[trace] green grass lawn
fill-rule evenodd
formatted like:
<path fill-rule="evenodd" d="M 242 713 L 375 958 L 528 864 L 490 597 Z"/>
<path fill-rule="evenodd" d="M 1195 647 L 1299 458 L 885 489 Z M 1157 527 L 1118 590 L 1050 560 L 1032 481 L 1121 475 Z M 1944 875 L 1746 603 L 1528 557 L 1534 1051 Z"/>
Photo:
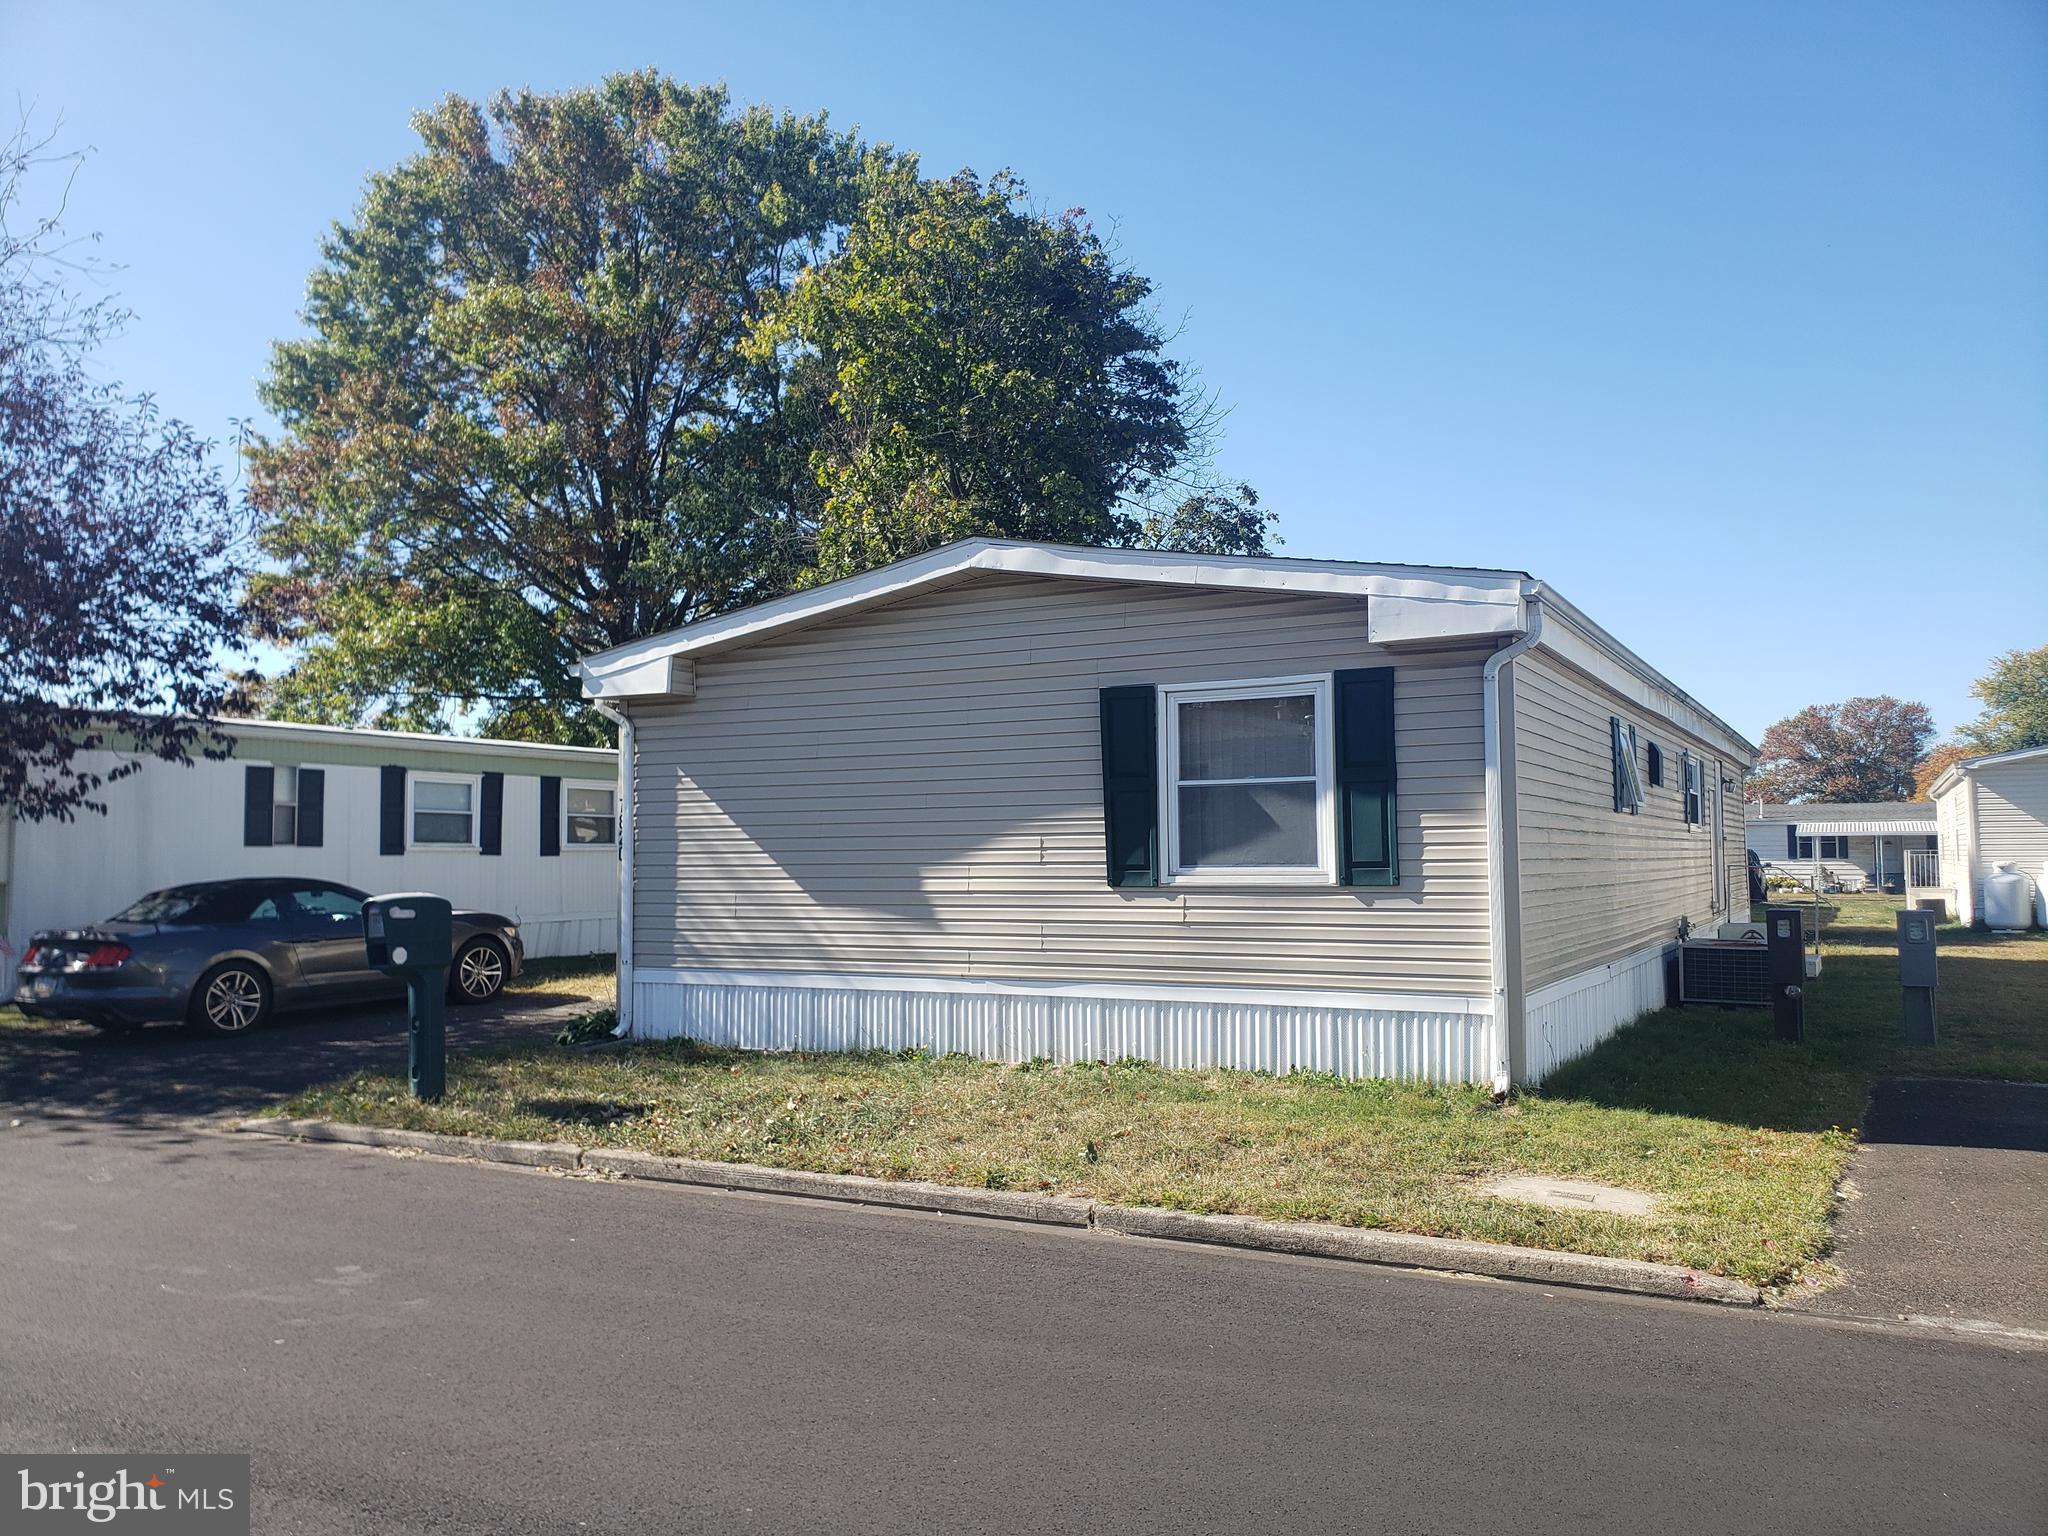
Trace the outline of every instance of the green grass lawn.
<path fill-rule="evenodd" d="M 1648 1017 L 1534 1090 L 1497 1104 L 1481 1090 L 1217 1071 L 1167 1071 L 1139 1063 L 1009 1066 L 930 1056 L 750 1054 L 679 1042 L 631 1044 L 598 1053 L 533 1046 L 454 1057 L 447 1099 L 430 1107 L 406 1099 L 402 1076 L 362 1075 L 299 1095 L 277 1112 L 472 1134 L 552 1139 L 787 1167 L 1074 1194 L 1115 1202 L 1325 1221 L 1679 1263 L 1764 1284 L 1824 1281 L 1830 1204 L 1872 1082 L 1894 1072 L 2048 1079 L 2048 939 L 1943 931 L 1940 1047 L 1915 1053 L 1900 1044 L 1890 901 L 1840 897 L 1825 932 L 1826 974 L 1810 991 L 1806 1045 L 1776 1043 L 1764 1013 L 1671 1009 Z M 1665 1199 L 1652 1217 L 1635 1219 L 1506 1203 L 1480 1193 L 1482 1181 L 1515 1171 L 1592 1178 L 1652 1191 Z"/>

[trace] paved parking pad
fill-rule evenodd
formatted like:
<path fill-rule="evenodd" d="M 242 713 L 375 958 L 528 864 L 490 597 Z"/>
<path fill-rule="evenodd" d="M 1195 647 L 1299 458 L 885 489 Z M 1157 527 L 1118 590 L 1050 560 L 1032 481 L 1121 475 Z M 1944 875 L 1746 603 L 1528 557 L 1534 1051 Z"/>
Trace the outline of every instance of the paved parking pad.
<path fill-rule="evenodd" d="M 2048 1331 L 2048 1085 L 1938 1079 L 1897 1079 L 1878 1084 L 1837 1217 L 1836 1262 L 1849 1276 L 1846 1285 L 1795 1303 L 1809 1310 L 1887 1317 L 1922 1317 Z"/>

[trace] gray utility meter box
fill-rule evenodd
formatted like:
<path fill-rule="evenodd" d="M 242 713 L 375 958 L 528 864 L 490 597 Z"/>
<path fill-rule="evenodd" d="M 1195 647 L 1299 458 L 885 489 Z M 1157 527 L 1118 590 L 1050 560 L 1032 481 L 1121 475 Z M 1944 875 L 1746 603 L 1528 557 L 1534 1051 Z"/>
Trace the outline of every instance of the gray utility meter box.
<path fill-rule="evenodd" d="M 1927 910 L 1900 910 L 1896 916 L 1906 1042 L 1910 1044 L 1932 1046 L 1937 1042 L 1934 1000 L 1937 979 L 1936 914 Z"/>
<path fill-rule="evenodd" d="M 372 897 L 364 902 L 363 917 L 369 964 L 405 981 L 408 991 L 410 1088 L 414 1098 L 437 1100 L 445 1089 L 445 1027 L 443 1014 L 452 950 L 452 907 L 448 900 L 428 893 L 399 893 Z"/>
<path fill-rule="evenodd" d="M 1804 915 L 1799 908 L 1774 906 L 1766 909 L 1766 935 L 1769 979 L 1768 994 L 1773 1014 L 1775 1036 L 1782 1041 L 1800 1042 L 1804 1040 L 1803 990 L 1807 980 Z"/>

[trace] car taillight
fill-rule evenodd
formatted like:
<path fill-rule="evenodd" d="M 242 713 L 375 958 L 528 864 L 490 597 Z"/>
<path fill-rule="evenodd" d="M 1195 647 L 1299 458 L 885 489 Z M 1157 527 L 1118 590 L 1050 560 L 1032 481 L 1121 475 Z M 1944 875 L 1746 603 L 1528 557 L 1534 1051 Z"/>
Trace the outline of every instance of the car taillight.
<path fill-rule="evenodd" d="M 27 948 L 20 963 L 23 966 L 31 966 L 37 964 L 42 949 L 41 945 L 31 944 Z"/>
<path fill-rule="evenodd" d="M 125 945 L 107 943 L 97 945 L 78 962 L 79 969 L 115 968 L 125 963 L 132 951 Z"/>

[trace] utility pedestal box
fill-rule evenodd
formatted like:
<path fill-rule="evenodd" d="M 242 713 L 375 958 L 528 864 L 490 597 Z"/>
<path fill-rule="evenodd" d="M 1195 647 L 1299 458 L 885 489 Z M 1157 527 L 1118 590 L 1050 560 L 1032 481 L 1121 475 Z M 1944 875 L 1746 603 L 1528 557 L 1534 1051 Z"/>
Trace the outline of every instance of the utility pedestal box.
<path fill-rule="evenodd" d="M 444 1010 L 452 945 L 452 907 L 446 899 L 426 893 L 398 893 L 368 898 L 362 910 L 369 964 L 405 981 L 408 992 L 410 1090 L 415 1098 L 438 1101 L 445 1089 L 445 1037 Z"/>
<path fill-rule="evenodd" d="M 1804 915 L 1799 908 L 1773 906 L 1766 909 L 1766 939 L 1768 952 L 1769 992 L 1776 1038 L 1787 1041 L 1804 1042 L 1803 990 L 1807 980 Z"/>
<path fill-rule="evenodd" d="M 1905 1038 L 1908 1044 L 1932 1046 L 1936 1041 L 1935 993 L 1937 980 L 1936 913 L 1922 910 L 1901 910 L 1896 914 L 1900 979 L 1902 984 Z"/>

